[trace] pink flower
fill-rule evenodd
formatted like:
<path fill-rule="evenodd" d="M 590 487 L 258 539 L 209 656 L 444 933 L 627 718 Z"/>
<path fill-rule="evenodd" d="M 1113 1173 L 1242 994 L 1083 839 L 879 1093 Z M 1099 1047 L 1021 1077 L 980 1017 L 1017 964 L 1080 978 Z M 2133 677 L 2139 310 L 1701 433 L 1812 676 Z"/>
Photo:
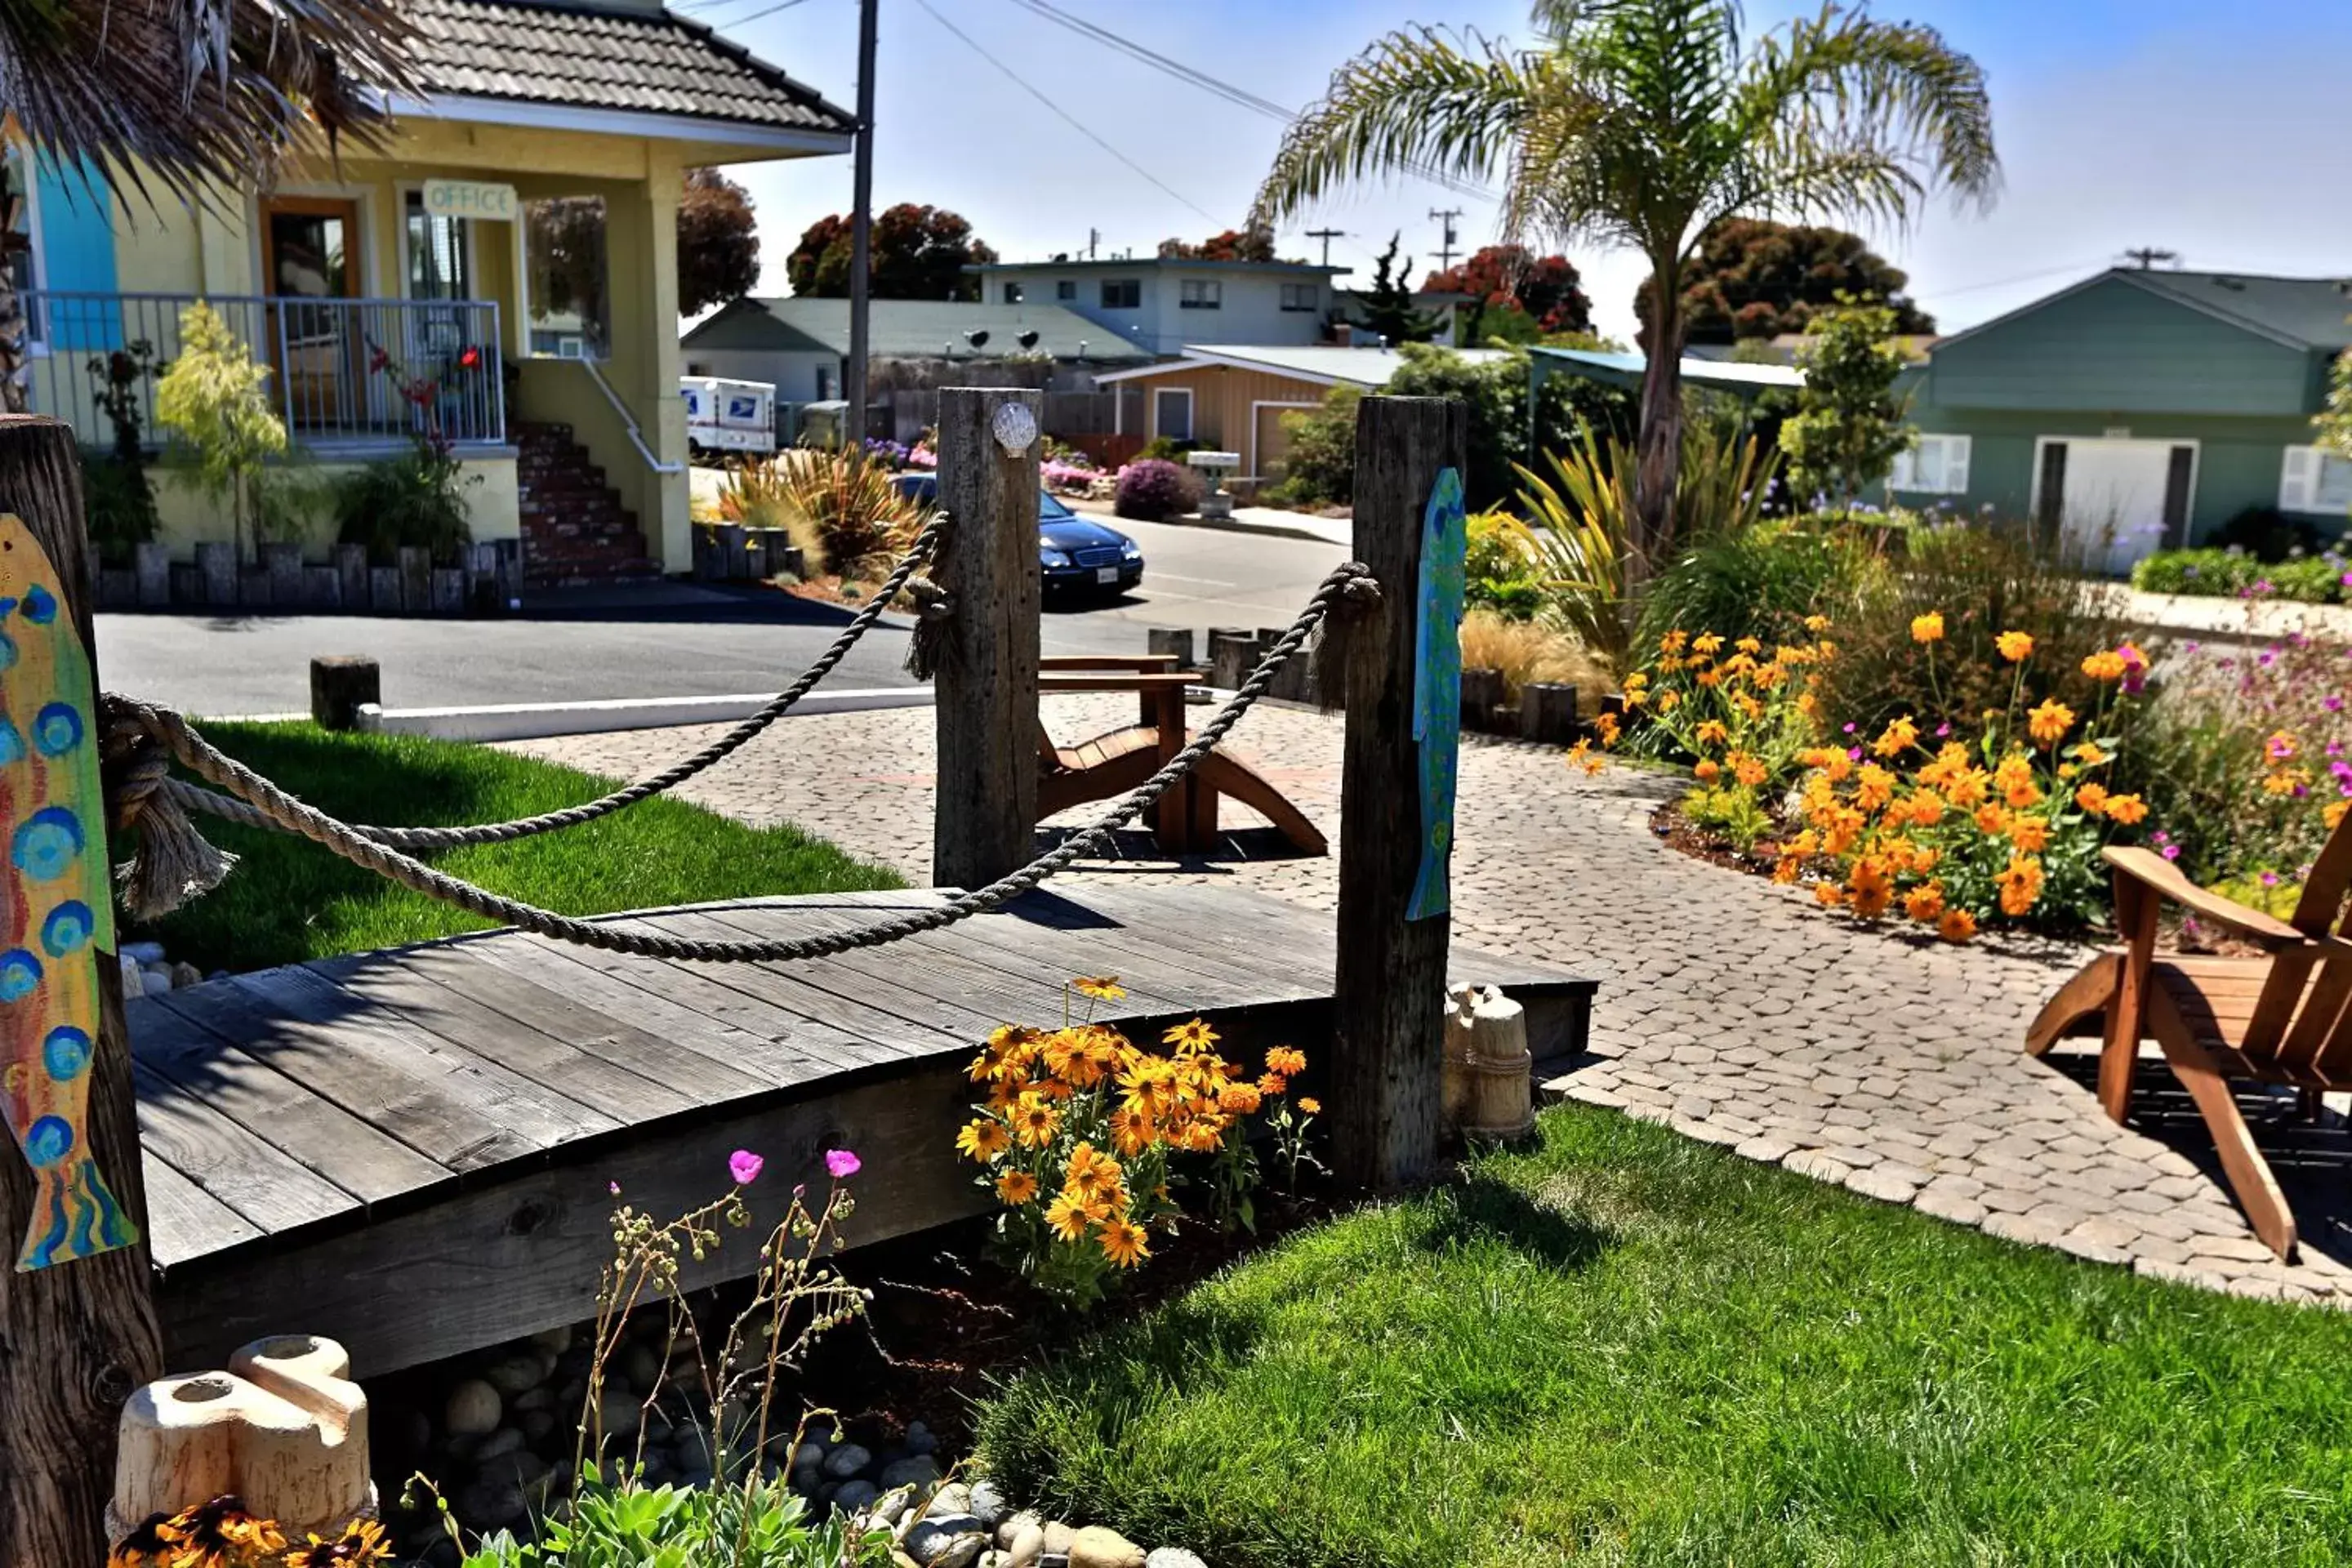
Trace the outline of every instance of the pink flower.
<path fill-rule="evenodd" d="M 729 1172 L 737 1185 L 747 1185 L 757 1180 L 764 1167 L 764 1160 L 761 1155 L 747 1150 L 736 1150 L 729 1157 Z"/>
<path fill-rule="evenodd" d="M 829 1173 L 835 1181 L 845 1180 L 856 1174 L 862 1169 L 862 1161 L 854 1152 L 847 1150 L 827 1150 L 824 1156 L 824 1162 Z"/>
<path fill-rule="evenodd" d="M 615 1180 L 608 1182 L 608 1191 L 611 1195 L 618 1196 L 622 1190 L 619 1183 Z"/>

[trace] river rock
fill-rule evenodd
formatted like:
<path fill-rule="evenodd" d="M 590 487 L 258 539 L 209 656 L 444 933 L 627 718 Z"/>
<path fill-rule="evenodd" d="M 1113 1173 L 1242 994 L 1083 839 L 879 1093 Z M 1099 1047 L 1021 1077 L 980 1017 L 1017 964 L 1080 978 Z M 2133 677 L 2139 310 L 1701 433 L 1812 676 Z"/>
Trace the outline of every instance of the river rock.
<path fill-rule="evenodd" d="M 468 1378 L 452 1387 L 444 1410 L 444 1426 L 449 1433 L 464 1436 L 485 1436 L 498 1428 L 503 1407 L 499 1390 L 484 1380 Z"/>
<path fill-rule="evenodd" d="M 879 1489 L 871 1482 L 860 1479 L 842 1483 L 834 1494 L 831 1500 L 835 1508 L 847 1513 L 855 1513 L 867 1508 L 879 1494 Z"/>
<path fill-rule="evenodd" d="M 969 1487 L 969 1510 L 981 1519 L 984 1527 L 993 1531 L 1010 1511 L 1009 1502 L 992 1480 L 982 1479 Z"/>
<path fill-rule="evenodd" d="M 917 1489 L 912 1487 L 900 1487 L 882 1493 L 867 1511 L 877 1521 L 885 1526 L 895 1526 L 914 1503 Z"/>
<path fill-rule="evenodd" d="M 623 1352 L 619 1363 L 621 1373 L 635 1387 L 651 1390 L 665 1372 L 665 1362 L 655 1347 L 643 1341 L 639 1341 L 628 1346 Z"/>
<path fill-rule="evenodd" d="M 1055 1521 L 1045 1522 L 1043 1528 L 1045 1552 L 1066 1556 L 1076 1534 L 1076 1529 L 1064 1521 Z"/>
<path fill-rule="evenodd" d="M 1152 1550 L 1144 1560 L 1144 1568 L 1207 1568 L 1203 1560 L 1189 1550 L 1171 1546 L 1164 1546 Z"/>
<path fill-rule="evenodd" d="M 547 1370 L 536 1355 L 518 1354 L 502 1357 L 485 1367 L 480 1376 L 505 1396 L 518 1396 L 534 1388 L 543 1381 Z"/>
<path fill-rule="evenodd" d="M 824 1484 L 821 1468 L 813 1466 L 796 1468 L 791 1471 L 788 1481 L 791 1489 L 803 1497 L 814 1499 Z"/>
<path fill-rule="evenodd" d="M 558 1419 L 551 1409 L 536 1409 L 520 1413 L 517 1418 L 518 1426 L 529 1442 L 534 1444 L 541 1443 L 551 1436 L 557 1428 Z"/>
<path fill-rule="evenodd" d="M 899 1460 L 883 1468 L 879 1476 L 880 1484 L 886 1489 L 903 1486 L 924 1487 L 936 1483 L 940 1478 L 940 1473 L 935 1461 L 929 1456 L 913 1456 Z"/>
<path fill-rule="evenodd" d="M 1043 1524 L 1032 1514 L 1016 1515 L 1001 1527 L 998 1539 L 1003 1552 L 1003 1568 L 1036 1568 L 1045 1551 L 1045 1531 Z"/>
<path fill-rule="evenodd" d="M 598 1404 L 603 1434 L 609 1439 L 626 1439 L 635 1436 L 642 1420 L 642 1408 L 637 1396 L 624 1388 L 606 1387 Z"/>
<path fill-rule="evenodd" d="M 928 1504 L 928 1513 L 937 1517 L 971 1513 L 970 1489 L 962 1483 L 951 1482 L 938 1487 L 931 1495 Z M 983 1528 L 992 1528 L 992 1521 L 983 1521 Z"/>
<path fill-rule="evenodd" d="M 121 958 L 141 966 L 164 962 L 165 952 L 162 943 L 151 941 L 123 942 L 117 950 Z"/>
<path fill-rule="evenodd" d="M 525 1436 L 518 1427 L 505 1426 L 497 1429 L 484 1438 L 475 1456 L 478 1461 L 487 1461 L 520 1449 L 525 1446 Z"/>
<path fill-rule="evenodd" d="M 167 994 L 173 988 L 169 973 L 153 969 L 142 969 L 140 978 L 141 987 L 143 994 L 151 997 Z"/>
<path fill-rule="evenodd" d="M 509 1408 L 519 1412 L 554 1408 L 556 1402 L 555 1390 L 543 1384 L 525 1390 L 509 1403 Z"/>
<path fill-rule="evenodd" d="M 908 1424 L 902 1445 L 908 1455 L 920 1455 L 935 1453 L 939 1447 L 939 1438 L 922 1421 Z"/>
<path fill-rule="evenodd" d="M 534 1346 L 552 1356 L 561 1356 L 572 1347 L 574 1330 L 568 1324 L 539 1331 L 530 1336 Z"/>
<path fill-rule="evenodd" d="M 1144 1568 L 1147 1560 L 1144 1550 L 1115 1531 L 1102 1526 L 1088 1526 L 1078 1530 L 1073 1535 L 1067 1552 L 1069 1568 Z"/>
<path fill-rule="evenodd" d="M 180 989 L 202 984 L 204 979 L 203 973 L 194 965 L 184 961 L 171 964 L 168 973 L 173 988 Z"/>
<path fill-rule="evenodd" d="M 486 1531 L 519 1524 L 528 1516 L 529 1505 L 521 1488 L 511 1483 L 486 1478 L 460 1489 L 452 1505 L 461 1521 L 478 1531 Z"/>
<path fill-rule="evenodd" d="M 969 1568 L 987 1543 L 985 1534 L 979 1529 L 977 1520 L 967 1514 L 919 1521 L 905 1536 L 902 1548 L 923 1568 Z"/>
<path fill-rule="evenodd" d="M 855 1443 L 849 1443 L 834 1449 L 824 1461 L 823 1470 L 831 1479 L 845 1479 L 858 1476 L 872 1464 L 872 1456 L 869 1450 Z M 883 1484 L 887 1487 L 898 1484 L 885 1478 Z"/>

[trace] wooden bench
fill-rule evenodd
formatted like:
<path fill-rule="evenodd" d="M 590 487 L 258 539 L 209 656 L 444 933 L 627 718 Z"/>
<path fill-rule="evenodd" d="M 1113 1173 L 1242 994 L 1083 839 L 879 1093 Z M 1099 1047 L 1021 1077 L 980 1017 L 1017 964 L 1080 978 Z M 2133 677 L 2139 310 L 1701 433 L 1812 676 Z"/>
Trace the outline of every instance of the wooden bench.
<path fill-rule="evenodd" d="M 1185 690 L 1194 679 L 1175 668 L 1174 655 L 1106 656 L 1079 655 L 1044 657 L 1039 679 L 1041 694 L 1134 690 L 1139 698 L 1138 722 L 1066 747 L 1039 722 L 1039 815 L 1047 816 L 1080 804 L 1122 795 L 1143 784 L 1186 745 Z M 1163 795 L 1155 807 L 1153 829 L 1158 847 L 1168 855 L 1208 852 L 1218 838 L 1218 801 L 1227 795 L 1260 813 L 1295 847 L 1309 856 L 1328 854 L 1328 839 L 1296 805 L 1245 761 L 1221 749 L 1203 759 L 1191 776 Z"/>

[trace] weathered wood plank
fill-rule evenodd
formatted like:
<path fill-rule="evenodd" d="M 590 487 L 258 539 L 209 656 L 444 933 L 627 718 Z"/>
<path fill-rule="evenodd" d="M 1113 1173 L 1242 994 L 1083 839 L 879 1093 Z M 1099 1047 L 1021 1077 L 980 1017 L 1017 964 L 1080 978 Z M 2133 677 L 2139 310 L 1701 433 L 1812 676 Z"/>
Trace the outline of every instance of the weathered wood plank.
<path fill-rule="evenodd" d="M 262 1233 L 150 1151 L 143 1166 L 151 1223 L 152 1259 L 159 1268 L 168 1270 L 185 1259 L 222 1251 L 259 1238 Z"/>
<path fill-rule="evenodd" d="M 914 1054 L 966 1044 L 985 1035 L 996 1022 L 981 1013 L 933 999 L 907 994 L 821 962 L 799 964 L 710 963 L 691 965 L 709 977 L 749 994 Z M 741 910 L 742 924 L 731 923 L 713 914 L 692 912 L 663 916 L 661 927 L 681 935 L 722 941 L 807 934 L 809 928 L 786 910 L 772 906 Z"/>
<path fill-rule="evenodd" d="M 145 1063 L 135 1063 L 141 1141 L 147 1156 L 163 1161 L 257 1232 L 277 1232 L 360 1208 L 361 1199 L 295 1160 L 259 1133 Z"/>
<path fill-rule="evenodd" d="M 487 1060 L 493 1061 L 625 1126 L 692 1109 L 698 1101 L 661 1079 L 657 1066 L 650 1075 L 616 1065 L 438 983 L 415 954 L 394 952 L 355 955 L 314 962 L 303 966 L 348 993 Z"/>
<path fill-rule="evenodd" d="M 241 1126 L 266 1131 L 268 1142 L 335 1185 L 370 1204 L 445 1181 L 454 1173 L 370 1125 L 367 1121 L 253 1057 L 163 999 L 146 999 L 130 1005 L 132 1047 L 136 1062 L 161 1074 Z M 171 994 L 184 1008 L 215 988 L 210 984 Z"/>

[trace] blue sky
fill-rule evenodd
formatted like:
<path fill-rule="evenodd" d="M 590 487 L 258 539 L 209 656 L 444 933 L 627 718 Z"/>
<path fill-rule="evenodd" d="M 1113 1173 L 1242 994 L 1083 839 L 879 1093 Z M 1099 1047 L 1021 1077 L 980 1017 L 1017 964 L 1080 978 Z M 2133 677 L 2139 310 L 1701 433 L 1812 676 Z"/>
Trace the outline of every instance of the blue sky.
<path fill-rule="evenodd" d="M 2131 245 L 2168 247 L 2192 267 L 2308 275 L 2352 275 L 2352 201 L 2345 200 L 2344 71 L 2352 56 L 2352 5 L 2312 0 L 1916 0 L 1872 6 L 1876 16 L 1927 22 L 1987 67 L 2006 183 L 1990 213 L 1956 212 L 1940 201 L 1906 232 L 1872 234 L 1947 331 L 1990 318 L 2105 265 Z M 1148 252 L 1168 236 L 1196 237 L 1238 223 L 1281 135 L 1278 124 L 1165 77 L 1003 0 L 929 0 L 940 13 L 1146 174 L 1138 174 L 969 49 L 915 0 L 881 0 L 876 201 L 930 201 L 956 208 L 1008 258 L 1083 249 L 1095 228 L 1105 254 Z M 1337 65 L 1382 31 L 1421 22 L 1527 37 L 1524 5 L 1485 0 L 1058 0 L 1067 9 L 1276 103 L 1305 104 Z M 686 0 L 685 8 L 844 104 L 854 95 L 856 0 L 807 0 L 758 17 L 774 0 Z M 1411 181 L 1343 195 L 1296 226 L 1343 228 L 1331 259 L 1369 278 L 1372 257 L 1397 229 L 1423 269 L 1433 264 L 1440 236 L 1430 209 L 1462 205 L 1461 245 L 1472 248 L 1494 237 L 1492 205 Z M 758 200 L 770 292 L 785 292 L 782 258 L 809 221 L 848 206 L 850 164 L 845 157 L 735 169 Z M 1630 336 L 1632 291 L 1647 269 L 1636 258 L 1570 247 L 1603 330 Z M 1751 5 L 1750 27 L 1770 26 L 1801 6 Z M 1284 234 L 1285 254 L 1313 254 L 1316 244 Z"/>

